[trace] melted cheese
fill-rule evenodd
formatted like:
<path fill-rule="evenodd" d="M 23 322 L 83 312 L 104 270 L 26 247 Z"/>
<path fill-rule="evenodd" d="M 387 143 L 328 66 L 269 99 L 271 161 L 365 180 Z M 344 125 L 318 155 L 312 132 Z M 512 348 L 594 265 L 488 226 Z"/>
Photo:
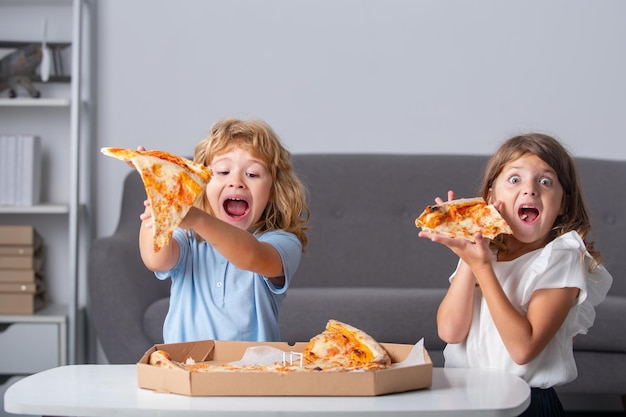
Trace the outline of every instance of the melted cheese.
<path fill-rule="evenodd" d="M 473 242 L 473 235 L 480 232 L 484 237 L 492 239 L 500 233 L 512 233 L 510 227 L 493 206 L 488 204 L 481 198 L 463 199 L 449 201 L 439 205 L 428 206 L 415 221 L 416 226 L 428 231 L 448 237 L 468 239 Z"/>
<path fill-rule="evenodd" d="M 211 171 L 203 165 L 194 163 L 184 158 L 161 151 L 146 151 L 142 152 L 121 148 L 103 148 L 102 153 L 126 161 L 132 162 L 142 178 L 147 197 L 150 202 L 153 219 L 153 239 L 155 252 L 165 245 L 169 243 L 174 230 L 178 227 L 211 177 Z"/>

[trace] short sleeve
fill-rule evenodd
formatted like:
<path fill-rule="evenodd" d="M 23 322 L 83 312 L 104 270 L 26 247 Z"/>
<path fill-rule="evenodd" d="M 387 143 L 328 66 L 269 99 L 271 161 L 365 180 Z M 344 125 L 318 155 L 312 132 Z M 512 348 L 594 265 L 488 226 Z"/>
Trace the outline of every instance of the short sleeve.
<path fill-rule="evenodd" d="M 277 294 L 285 292 L 288 288 L 292 278 L 295 274 L 300 264 L 302 253 L 302 244 L 294 234 L 282 231 L 273 231 L 262 234 L 258 237 L 259 241 L 268 243 L 274 247 L 278 252 L 282 261 L 285 280 L 285 284 L 279 288 L 275 286 L 266 278 L 265 279 L 271 291 Z"/>
<path fill-rule="evenodd" d="M 576 325 L 579 333 L 586 333 L 588 328 L 592 326 L 595 319 L 595 307 L 603 301 L 612 283 L 612 276 L 600 265 L 590 272 L 589 269 L 592 259 L 578 233 L 573 231 L 556 239 L 548 244 L 531 266 L 531 272 L 529 278 L 525 283 L 522 298 L 522 305 L 527 307 L 535 290 L 543 289 L 573 287 L 579 288 L 580 292 L 577 300 Z"/>
<path fill-rule="evenodd" d="M 170 271 L 160 272 L 155 272 L 155 276 L 160 280 L 164 280 L 170 277 L 175 274 L 180 268 L 183 258 L 184 260 L 190 251 L 189 246 L 189 241 L 190 239 L 185 229 L 178 228 L 174 230 L 172 237 L 178 243 L 179 249 L 179 258 L 177 264 Z"/>

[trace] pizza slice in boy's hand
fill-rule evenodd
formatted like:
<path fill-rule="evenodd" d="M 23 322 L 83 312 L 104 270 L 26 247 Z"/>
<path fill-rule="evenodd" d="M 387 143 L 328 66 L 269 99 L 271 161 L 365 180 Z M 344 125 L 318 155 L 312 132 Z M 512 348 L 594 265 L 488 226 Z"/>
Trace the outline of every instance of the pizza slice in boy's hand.
<path fill-rule="evenodd" d="M 202 164 L 198 164 L 177 155 L 158 150 L 142 151 L 120 148 L 107 147 L 101 149 L 101 153 L 133 164 L 141 176 L 147 196 L 151 206 L 153 222 L 154 251 L 157 252 L 170 241 L 173 231 L 178 227 L 211 177 L 211 171 Z"/>
<path fill-rule="evenodd" d="M 488 205 L 482 197 L 452 200 L 439 204 L 427 206 L 415 222 L 416 226 L 425 231 L 448 237 L 465 239 L 474 242 L 473 236 L 479 232 L 486 238 L 492 239 L 501 234 L 511 234 L 512 230 L 493 205 Z"/>

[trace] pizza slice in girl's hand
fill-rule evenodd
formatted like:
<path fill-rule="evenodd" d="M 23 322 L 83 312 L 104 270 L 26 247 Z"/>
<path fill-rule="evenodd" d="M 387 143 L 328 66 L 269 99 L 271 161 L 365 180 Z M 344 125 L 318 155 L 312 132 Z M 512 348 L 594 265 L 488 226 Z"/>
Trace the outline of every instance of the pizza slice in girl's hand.
<path fill-rule="evenodd" d="M 493 205 L 488 205 L 482 197 L 452 200 L 439 204 L 427 206 L 415 222 L 416 226 L 425 231 L 448 237 L 465 239 L 474 243 L 473 235 L 480 232 L 484 238 L 492 239 L 501 234 L 511 234 L 512 230 Z"/>
<path fill-rule="evenodd" d="M 120 148 L 107 147 L 101 149 L 102 154 L 132 163 L 139 173 L 143 181 L 146 194 L 152 208 L 154 251 L 157 252 L 170 241 L 173 231 L 178 227 L 194 203 L 197 197 L 206 186 L 212 175 L 210 169 L 180 156 L 158 150 L 142 151 Z"/>

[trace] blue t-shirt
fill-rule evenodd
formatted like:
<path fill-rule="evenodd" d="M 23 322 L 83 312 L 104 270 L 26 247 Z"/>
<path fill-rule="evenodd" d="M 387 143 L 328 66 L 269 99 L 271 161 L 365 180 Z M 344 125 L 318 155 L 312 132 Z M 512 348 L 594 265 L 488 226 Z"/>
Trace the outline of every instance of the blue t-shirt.
<path fill-rule="evenodd" d="M 163 330 L 164 342 L 169 343 L 204 340 L 280 341 L 278 314 L 290 282 L 298 267 L 302 256 L 302 248 L 301 243 L 294 234 L 281 231 L 270 231 L 257 236 L 257 240 L 269 243 L 276 248 L 282 259 L 285 281 L 283 287 L 277 288 L 266 278 L 256 273 L 236 268 L 206 241 L 199 242 L 182 229 L 176 229 L 173 235 L 180 247 L 180 257 L 176 266 L 169 272 L 154 273 L 161 280 L 171 278 L 170 303 Z"/>

